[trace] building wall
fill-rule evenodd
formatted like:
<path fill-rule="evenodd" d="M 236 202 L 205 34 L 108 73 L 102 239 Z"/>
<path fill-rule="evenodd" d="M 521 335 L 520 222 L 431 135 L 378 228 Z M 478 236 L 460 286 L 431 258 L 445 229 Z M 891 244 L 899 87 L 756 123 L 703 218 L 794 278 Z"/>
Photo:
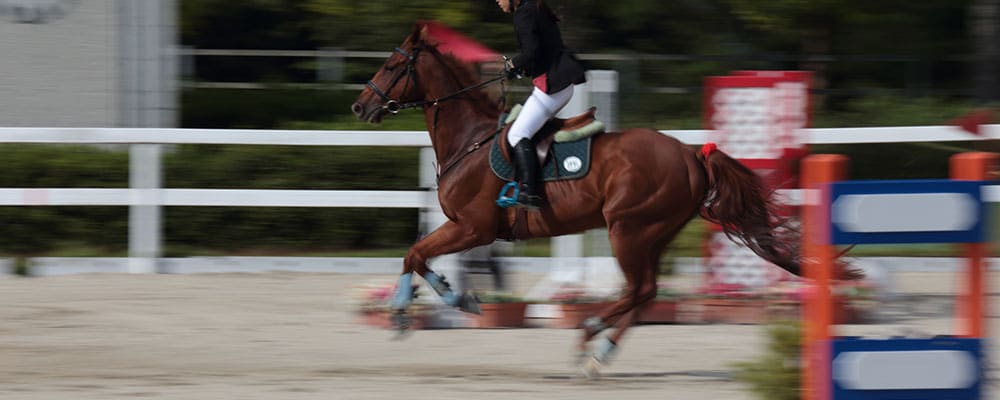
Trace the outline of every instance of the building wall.
<path fill-rule="evenodd" d="M 175 127 L 177 118 L 176 17 L 177 0 L 0 0 L 0 126 L 75 127 Z"/>
<path fill-rule="evenodd" d="M 108 127 L 117 125 L 118 74 L 115 0 L 62 0 L 34 1 L 0 0 L 0 126 Z"/>

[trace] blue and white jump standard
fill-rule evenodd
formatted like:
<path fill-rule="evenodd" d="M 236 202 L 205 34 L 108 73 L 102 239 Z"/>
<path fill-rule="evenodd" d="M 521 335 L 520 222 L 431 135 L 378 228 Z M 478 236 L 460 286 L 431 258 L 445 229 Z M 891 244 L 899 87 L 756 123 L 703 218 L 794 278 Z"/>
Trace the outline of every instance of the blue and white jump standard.
<path fill-rule="evenodd" d="M 986 211 L 980 194 L 988 171 L 995 170 L 997 155 L 988 153 L 964 153 L 952 158 L 952 180 L 856 181 L 844 181 L 847 161 L 842 156 L 820 155 L 807 157 L 803 162 L 804 188 L 814 191 L 813 201 L 808 201 L 804 217 L 803 251 L 806 256 L 806 276 L 815 279 L 816 290 L 803 308 L 805 328 L 803 347 L 803 398 L 811 400 L 913 400 L 924 399 L 976 400 L 984 398 L 985 359 L 984 354 L 984 276 L 983 253 L 988 240 Z M 958 302 L 959 334 L 927 338 L 905 338 L 871 339 L 835 336 L 831 327 L 829 285 L 837 245 L 886 243 L 961 243 L 966 245 L 969 262 L 969 275 Z"/>

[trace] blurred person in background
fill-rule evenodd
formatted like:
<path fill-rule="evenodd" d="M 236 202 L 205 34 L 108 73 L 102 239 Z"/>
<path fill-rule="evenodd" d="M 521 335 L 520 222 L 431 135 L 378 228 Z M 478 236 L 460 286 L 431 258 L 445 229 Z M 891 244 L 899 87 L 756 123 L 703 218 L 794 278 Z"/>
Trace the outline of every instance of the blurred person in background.
<path fill-rule="evenodd" d="M 533 90 L 509 131 L 508 141 L 513 150 L 517 179 L 521 185 L 517 202 L 530 210 L 536 210 L 541 206 L 543 189 L 539 163 L 532 138 L 539 129 L 568 103 L 573 94 L 573 85 L 585 83 L 585 68 L 570 50 L 566 49 L 558 26 L 559 18 L 542 0 L 496 0 L 499 7 L 506 13 L 513 13 L 514 28 L 521 52 L 507 62 L 508 77 L 523 75 L 533 78 Z"/>

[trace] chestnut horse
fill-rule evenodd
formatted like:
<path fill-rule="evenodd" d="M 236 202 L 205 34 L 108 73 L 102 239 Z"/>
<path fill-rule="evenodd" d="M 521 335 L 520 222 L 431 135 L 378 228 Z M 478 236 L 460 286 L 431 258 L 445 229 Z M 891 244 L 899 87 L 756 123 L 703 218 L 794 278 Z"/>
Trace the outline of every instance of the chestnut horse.
<path fill-rule="evenodd" d="M 607 362 L 617 343 L 639 315 L 655 299 L 661 253 L 688 222 L 699 213 L 765 259 L 796 275 L 800 271 L 796 231 L 783 228 L 783 221 L 774 214 L 775 205 L 769 189 L 755 173 L 710 144 L 697 151 L 653 129 L 636 128 L 594 136 L 592 144 L 592 170 L 582 179 L 545 182 L 544 194 L 547 204 L 537 212 L 501 208 L 494 202 L 505 183 L 490 171 L 487 148 L 495 136 L 501 111 L 497 101 L 482 87 L 499 79 L 479 82 L 472 66 L 438 50 L 419 22 L 411 35 L 397 48 L 360 94 L 352 109 L 358 118 L 373 123 L 406 108 L 422 108 L 436 157 L 440 206 L 449 220 L 412 246 L 405 257 L 403 270 L 392 305 L 400 328 L 406 329 L 405 311 L 412 297 L 411 275 L 419 273 L 446 303 L 472 313 L 479 309 L 471 295 L 454 293 L 443 279 L 427 267 L 430 258 L 489 244 L 500 238 L 546 237 L 576 233 L 589 229 L 607 227 L 611 246 L 627 284 L 619 300 L 582 324 L 583 334 L 579 346 L 586 371 L 595 372 L 597 367 Z M 607 328 L 616 328 L 611 335 L 596 341 L 592 352 L 587 352 L 587 343 Z"/>

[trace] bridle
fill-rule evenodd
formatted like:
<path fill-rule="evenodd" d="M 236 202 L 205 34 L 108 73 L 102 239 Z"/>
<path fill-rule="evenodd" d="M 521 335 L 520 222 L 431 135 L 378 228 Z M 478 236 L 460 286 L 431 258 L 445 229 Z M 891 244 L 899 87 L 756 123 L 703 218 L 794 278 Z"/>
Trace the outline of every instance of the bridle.
<path fill-rule="evenodd" d="M 478 89 L 495 83 L 504 79 L 503 75 L 498 76 L 468 87 L 463 88 L 455 92 L 442 97 L 430 100 L 426 99 L 404 103 L 398 100 L 390 98 L 386 93 L 394 88 L 404 76 L 407 77 L 403 92 L 405 93 L 411 84 L 415 84 L 416 80 L 416 73 L 415 66 L 416 58 L 421 51 L 421 47 L 415 47 L 411 53 L 398 47 L 393 50 L 407 58 L 405 70 L 393 77 L 389 84 L 384 91 L 370 79 L 366 85 L 377 95 L 382 99 L 384 103 L 380 108 L 392 114 L 398 114 L 398 112 L 405 109 L 421 107 L 428 104 L 435 105 L 439 103 L 456 97 L 469 91 Z"/>
<path fill-rule="evenodd" d="M 405 67 L 405 71 L 396 75 L 391 81 L 385 91 L 381 90 L 372 80 L 367 81 L 367 86 L 385 102 L 381 108 L 392 114 L 396 114 L 403 109 L 419 107 L 418 102 L 401 103 L 397 100 L 389 98 L 385 92 L 391 90 L 405 76 L 407 77 L 406 84 L 403 91 L 405 93 L 410 84 L 416 80 L 415 71 L 415 63 L 416 57 L 421 48 L 415 48 L 412 54 L 407 52 L 398 47 L 393 50 L 407 58 L 407 62 Z"/>
<path fill-rule="evenodd" d="M 383 100 L 382 109 L 394 115 L 405 109 L 422 107 L 429 104 L 435 106 L 442 102 L 455 98 L 466 92 L 478 89 L 499 82 L 503 82 L 505 73 L 471 86 L 465 87 L 453 93 L 431 100 L 426 99 L 404 103 L 398 100 L 390 98 L 386 93 L 396 86 L 403 77 L 407 77 L 403 92 L 404 94 L 411 84 L 415 84 L 416 78 L 415 61 L 422 48 L 414 47 L 411 53 L 398 47 L 393 50 L 407 58 L 405 70 L 393 77 L 385 91 L 381 89 L 370 79 L 366 85 Z M 489 135 L 476 140 L 467 148 L 465 153 L 454 159 L 442 168 L 438 168 L 437 178 L 439 182 L 443 175 L 454 167 L 469 154 L 481 148 L 482 144 L 494 138 L 498 132 L 489 132 Z M 439 108 L 436 108 L 431 129 L 431 135 L 436 130 Z M 502 108 L 506 95 L 502 94 L 500 98 Z"/>

